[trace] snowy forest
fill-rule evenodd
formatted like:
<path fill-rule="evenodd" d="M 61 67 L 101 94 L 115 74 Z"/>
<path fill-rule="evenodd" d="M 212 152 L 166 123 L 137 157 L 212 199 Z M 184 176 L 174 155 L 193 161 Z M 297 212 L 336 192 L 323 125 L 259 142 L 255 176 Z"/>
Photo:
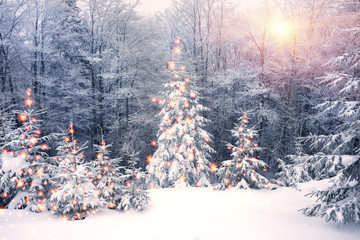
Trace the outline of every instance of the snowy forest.
<path fill-rule="evenodd" d="M 35 212 L 48 211 L 64 219 L 81 219 L 103 207 L 120 211 L 136 210 L 141 212 L 151 201 L 149 194 L 152 189 L 182 187 L 209 188 L 220 192 L 232 189 L 256 189 L 260 191 L 277 191 L 281 188 L 297 188 L 298 184 L 314 181 L 331 180 L 327 188 L 309 193 L 317 202 L 300 210 L 307 216 L 319 216 L 336 223 L 360 224 L 360 0 L 264 0 L 252 5 L 246 1 L 226 0 L 173 0 L 170 7 L 149 16 L 138 12 L 139 0 L 0 0 L 0 209 L 25 209 Z"/>

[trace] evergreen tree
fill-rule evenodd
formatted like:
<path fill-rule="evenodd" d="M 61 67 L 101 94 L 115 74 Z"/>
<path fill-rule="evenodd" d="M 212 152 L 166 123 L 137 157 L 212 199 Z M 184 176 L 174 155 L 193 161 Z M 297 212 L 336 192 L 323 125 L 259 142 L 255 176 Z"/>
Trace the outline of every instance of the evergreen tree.
<path fill-rule="evenodd" d="M 96 188 L 89 178 L 87 173 L 92 171 L 83 163 L 84 161 L 84 155 L 83 151 L 86 147 L 85 144 L 81 146 L 77 145 L 77 141 L 74 137 L 74 126 L 71 122 L 68 132 L 70 135 L 65 136 L 57 149 L 58 153 L 57 159 L 58 165 L 55 170 L 54 177 L 56 188 L 50 199 L 50 203 L 52 208 L 51 212 L 55 215 L 60 216 L 64 219 L 75 220 L 84 219 L 89 212 L 95 213 L 97 208 L 102 205 L 102 201 L 99 198 L 100 193 Z"/>
<path fill-rule="evenodd" d="M 8 205 L 9 208 L 25 208 L 35 212 L 45 211 L 50 192 L 51 184 L 51 172 L 52 170 L 50 158 L 48 158 L 45 151 L 49 148 L 45 142 L 51 136 L 42 136 L 38 117 L 44 114 L 44 110 L 35 111 L 32 107 L 34 104 L 32 97 L 32 89 L 29 88 L 26 93 L 26 97 L 24 103 L 27 108 L 23 111 L 15 111 L 18 115 L 18 122 L 20 126 L 12 131 L 5 135 L 5 143 L 2 151 L 3 153 L 0 188 L 3 193 L 3 197 L 11 195 L 14 197 Z M 6 191 L 12 191 L 11 193 Z"/>
<path fill-rule="evenodd" d="M 360 158 L 359 158 L 345 169 L 341 170 L 337 176 L 332 179 L 332 185 L 327 189 L 322 191 L 314 192 L 310 195 L 317 197 L 320 202 L 306 208 L 302 209 L 303 213 L 310 216 L 318 216 L 325 217 L 326 221 L 334 221 L 338 223 L 352 223 L 360 224 Z"/>
<path fill-rule="evenodd" d="M 147 187 L 145 181 L 146 174 L 137 166 L 139 162 L 139 158 L 138 157 L 139 153 L 131 152 L 133 153 L 128 154 L 128 166 L 125 170 L 125 174 L 121 176 L 126 184 L 122 191 L 122 194 L 119 199 L 119 203 L 116 210 L 124 210 L 126 211 L 130 209 L 134 209 L 137 211 L 143 210 L 145 206 L 149 203 L 150 199 L 148 195 L 148 191 L 146 191 Z"/>
<path fill-rule="evenodd" d="M 185 185 L 186 186 L 210 186 L 209 173 L 209 153 L 214 150 L 207 144 L 210 142 L 210 135 L 203 129 L 206 119 L 198 114 L 199 112 L 207 109 L 199 104 L 198 93 L 195 88 L 194 84 L 185 73 L 186 67 L 180 64 L 177 68 L 175 61 L 169 61 L 168 67 L 174 79 L 165 85 L 165 99 L 160 99 L 152 98 L 152 102 L 157 102 L 164 106 L 160 113 L 162 118 L 158 135 L 158 141 L 153 141 L 151 144 L 158 147 L 153 156 L 148 158 L 149 165 L 147 167 L 149 175 L 148 180 L 150 187 L 168 187 Z M 180 42 L 180 38 L 176 38 L 173 50 L 176 55 L 180 55 L 182 50 Z"/>
<path fill-rule="evenodd" d="M 332 184 L 328 189 L 312 193 L 313 196 L 317 197 L 320 203 L 308 207 L 302 210 L 306 215 L 315 216 L 321 216 L 325 217 L 327 221 L 334 221 L 338 223 L 344 223 L 353 222 L 359 224 L 360 220 L 360 138 L 360 97 L 359 93 L 360 83 L 360 30 L 359 3 L 352 1 L 344 1 L 335 6 L 339 11 L 342 20 L 340 28 L 336 29 L 332 34 L 338 38 L 337 43 L 339 46 L 335 49 L 337 52 L 333 58 L 331 58 L 327 65 L 330 69 L 327 75 L 321 78 L 323 83 L 329 91 L 326 92 L 325 101 L 315 107 L 319 111 L 318 118 L 323 121 L 322 125 L 327 127 L 325 134 L 312 135 L 305 139 L 312 151 L 317 152 L 327 158 L 330 163 L 333 158 L 341 159 L 345 159 L 341 169 L 333 179 L 331 179 Z"/>
<path fill-rule="evenodd" d="M 121 172 L 124 167 L 119 166 L 121 159 L 115 158 L 110 159 L 109 156 L 110 153 L 109 148 L 112 145 L 106 145 L 103 138 L 100 145 L 95 144 L 94 147 L 96 154 L 96 159 L 89 163 L 92 173 L 88 174 L 88 175 L 95 186 L 100 192 L 99 198 L 105 201 L 105 207 L 112 209 L 116 207 L 115 196 L 120 196 L 122 192 L 123 186 L 123 179 L 121 176 Z"/>
<path fill-rule="evenodd" d="M 248 118 L 246 113 L 239 119 L 240 124 L 237 125 L 231 132 L 236 141 L 235 145 L 228 144 L 228 149 L 232 149 L 232 159 L 230 160 L 223 161 L 217 173 L 218 179 L 220 183 L 216 186 L 216 189 L 223 190 L 234 187 L 239 188 L 270 188 L 271 186 L 270 182 L 263 176 L 259 173 L 259 169 L 264 172 L 267 171 L 265 163 L 259 159 L 261 156 L 252 157 L 261 150 L 257 144 L 252 142 L 257 133 L 253 129 L 247 128 Z"/>

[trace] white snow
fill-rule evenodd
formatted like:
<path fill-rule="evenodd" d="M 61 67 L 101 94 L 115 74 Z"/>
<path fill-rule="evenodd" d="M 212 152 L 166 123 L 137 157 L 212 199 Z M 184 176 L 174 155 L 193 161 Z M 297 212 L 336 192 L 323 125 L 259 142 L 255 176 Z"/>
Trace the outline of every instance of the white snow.
<path fill-rule="evenodd" d="M 15 172 L 19 170 L 21 168 L 25 168 L 28 164 L 24 159 L 18 156 L 19 157 L 14 157 L 11 155 L 7 153 L 3 153 L 2 155 L 1 153 L 1 163 L 3 171 L 7 172 L 12 171 L 10 172 Z"/>
<path fill-rule="evenodd" d="M 22 210 L 0 210 L 0 240 L 34 239 L 39 240 L 48 239 L 55 240 L 66 239 L 89 240 L 94 239 L 149 240 L 238 240 L 242 239 L 311 240 L 325 239 L 330 240 L 358 240 L 360 235 L 360 227 L 352 225 L 338 225 L 317 217 L 308 217 L 297 211 L 316 200 L 303 196 L 319 184 L 316 182 L 300 185 L 301 191 L 290 188 L 280 188 L 276 190 L 252 190 L 234 189 L 223 191 L 215 191 L 210 188 L 194 188 L 158 189 L 150 190 L 151 201 L 149 206 L 142 212 L 117 213 L 110 210 L 102 210 L 97 214 L 82 221 L 63 221 L 53 217 L 48 213 L 32 213 Z M 320 188 L 325 187 L 326 183 L 322 182 Z"/>

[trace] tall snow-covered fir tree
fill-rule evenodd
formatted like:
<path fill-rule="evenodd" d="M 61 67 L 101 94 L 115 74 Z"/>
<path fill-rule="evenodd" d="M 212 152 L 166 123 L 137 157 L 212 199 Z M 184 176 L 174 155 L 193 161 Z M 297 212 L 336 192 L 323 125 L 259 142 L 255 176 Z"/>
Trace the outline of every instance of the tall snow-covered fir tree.
<path fill-rule="evenodd" d="M 247 114 L 245 114 L 237 120 L 240 122 L 231 132 L 236 141 L 235 145 L 229 144 L 227 145 L 229 150 L 232 150 L 232 159 L 230 160 L 223 161 L 217 173 L 218 179 L 220 183 L 215 187 L 216 189 L 223 190 L 234 187 L 247 189 L 248 187 L 253 188 L 270 188 L 271 186 L 270 182 L 265 177 L 260 174 L 260 171 L 267 171 L 265 163 L 259 159 L 261 156 L 254 157 L 261 149 L 257 143 L 253 143 L 253 139 L 257 134 L 254 130 L 247 127 L 248 119 Z"/>
<path fill-rule="evenodd" d="M 88 175 L 92 181 L 95 186 L 100 192 L 99 198 L 105 201 L 105 207 L 107 208 L 114 209 L 120 203 L 116 200 L 122 193 L 124 181 L 121 175 L 121 171 L 125 168 L 119 165 L 122 160 L 119 158 L 109 158 L 110 150 L 111 144 L 106 145 L 105 141 L 103 138 L 100 145 L 94 144 L 94 148 L 96 153 L 96 159 L 89 163 L 91 171 Z"/>
<path fill-rule="evenodd" d="M 84 155 L 83 151 L 86 147 L 85 145 L 79 146 L 76 139 L 74 137 L 74 125 L 71 123 L 68 131 L 69 135 L 64 134 L 64 138 L 58 147 L 58 156 L 56 157 L 58 164 L 54 172 L 54 178 L 56 189 L 54 189 L 50 199 L 51 211 L 54 215 L 60 216 L 64 219 L 73 220 L 78 220 L 83 219 L 90 213 L 95 213 L 98 207 L 102 205 L 102 201 L 99 199 L 100 191 L 98 191 L 87 174 L 92 171 L 84 163 Z"/>
<path fill-rule="evenodd" d="M 174 61 L 169 61 L 167 66 L 173 78 L 170 82 L 165 84 L 165 99 L 160 99 L 152 98 L 152 102 L 157 102 L 164 106 L 160 113 L 161 121 L 157 141 L 152 141 L 152 145 L 157 146 L 157 149 L 153 155 L 148 157 L 148 183 L 150 187 L 203 186 L 210 186 L 209 173 L 209 160 L 210 154 L 213 150 L 208 144 L 210 141 L 210 135 L 203 128 L 207 120 L 198 114 L 202 111 L 207 109 L 199 103 L 198 93 L 195 86 L 194 81 L 185 71 L 186 67 Z M 173 48 L 174 54 L 179 56 L 182 52 L 181 42 L 180 38 L 176 38 L 174 47 Z"/>
<path fill-rule="evenodd" d="M 341 29 L 336 29 L 333 34 L 338 37 L 339 51 L 327 64 L 331 71 L 321 79 L 329 91 L 324 102 L 317 106 L 319 113 L 319 118 L 330 126 L 327 130 L 327 134 L 309 136 L 306 141 L 314 151 L 317 151 L 325 155 L 329 160 L 334 156 L 345 159 L 343 169 L 331 180 L 332 184 L 328 189 L 322 191 L 314 192 L 313 196 L 317 197 L 320 203 L 308 207 L 302 210 L 307 215 L 324 217 L 328 221 L 334 221 L 338 223 L 344 223 L 353 222 L 360 225 L 360 93 L 359 95 L 360 83 L 360 14 L 359 2 L 353 1 L 345 1 L 335 6 L 339 11 L 342 21 Z"/>
<path fill-rule="evenodd" d="M 26 92 L 26 97 L 24 101 L 26 108 L 22 111 L 14 111 L 18 116 L 19 127 L 10 132 L 5 135 L 5 143 L 2 150 L 2 158 L 0 184 L 0 190 L 3 198 L 13 198 L 8 205 L 9 208 L 25 208 L 35 212 L 43 211 L 47 209 L 47 200 L 49 197 L 51 185 L 51 176 L 52 167 L 45 151 L 49 148 L 45 142 L 50 136 L 42 136 L 38 117 L 44 114 L 44 110 L 37 111 L 33 109 L 34 101 L 32 97 L 32 90 L 30 87 Z"/>
<path fill-rule="evenodd" d="M 148 195 L 147 186 L 145 182 L 146 178 L 146 174 L 137 166 L 139 162 L 139 156 L 138 158 L 139 153 L 133 152 L 128 154 L 127 166 L 125 170 L 125 174 L 122 175 L 125 185 L 122 190 L 120 198 L 117 198 L 118 202 L 117 210 L 122 210 L 126 211 L 130 209 L 134 209 L 137 211 L 143 210 L 145 206 L 149 203 L 150 199 Z"/>

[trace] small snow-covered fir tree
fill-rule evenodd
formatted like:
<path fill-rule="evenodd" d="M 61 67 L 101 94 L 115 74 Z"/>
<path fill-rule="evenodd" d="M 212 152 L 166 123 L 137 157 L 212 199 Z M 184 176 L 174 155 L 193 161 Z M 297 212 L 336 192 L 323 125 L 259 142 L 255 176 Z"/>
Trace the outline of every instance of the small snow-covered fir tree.
<path fill-rule="evenodd" d="M 89 176 L 95 186 L 100 192 L 99 198 L 105 201 L 105 207 L 112 209 L 116 208 L 117 203 L 114 199 L 121 195 L 123 187 L 124 182 L 121 176 L 121 172 L 124 167 L 118 166 L 122 159 L 118 158 L 114 158 L 110 159 L 109 156 L 110 153 L 109 148 L 111 144 L 106 145 L 105 140 L 102 138 L 100 145 L 94 144 L 94 148 L 96 153 L 96 159 L 90 162 L 89 164 L 92 171 L 88 176 Z"/>
<path fill-rule="evenodd" d="M 130 209 L 134 209 L 137 211 L 143 210 L 145 206 L 149 203 L 150 199 L 148 195 L 147 188 L 145 181 L 146 175 L 141 169 L 137 167 L 139 160 L 138 153 L 133 152 L 128 155 L 128 165 L 125 171 L 125 173 L 122 177 L 126 184 L 122 191 L 122 194 L 119 199 L 119 205 L 117 206 L 117 210 L 124 210 L 126 211 Z"/>
<path fill-rule="evenodd" d="M 341 170 L 338 175 L 331 180 L 333 184 L 327 189 L 322 191 L 314 192 L 310 195 L 317 197 L 320 202 L 306 208 L 302 209 L 303 213 L 310 216 L 319 216 L 324 217 L 328 221 L 334 221 L 338 223 L 352 223 L 360 224 L 360 158 L 359 158 L 345 169 Z"/>
<path fill-rule="evenodd" d="M 58 162 L 53 178 L 56 184 L 56 189 L 54 189 L 50 199 L 51 211 L 54 215 L 60 216 L 64 219 L 75 220 L 84 219 L 88 213 L 95 213 L 97 208 L 103 203 L 99 198 L 100 192 L 93 184 L 87 174 L 92 171 L 84 164 L 84 155 L 83 151 L 86 147 L 85 145 L 79 146 L 76 139 L 74 139 L 74 125 L 71 123 L 68 131 L 69 135 L 64 135 L 64 139 L 57 148 L 58 154 L 56 158 Z"/>
<path fill-rule="evenodd" d="M 220 183 L 216 186 L 216 189 L 223 190 L 234 187 L 247 189 L 248 187 L 253 188 L 270 188 L 271 186 L 270 182 L 263 176 L 258 171 L 267 171 L 265 163 L 257 157 L 252 157 L 262 149 L 257 145 L 259 144 L 253 143 L 253 139 L 257 134 L 253 129 L 247 128 L 248 118 L 246 113 L 238 119 L 240 123 L 231 131 L 233 137 L 237 139 L 235 145 L 228 144 L 228 149 L 232 149 L 232 159 L 230 160 L 223 161 L 217 173 L 218 179 Z"/>
<path fill-rule="evenodd" d="M 35 111 L 33 108 L 34 102 L 32 95 L 32 90 L 30 87 L 26 92 L 26 97 L 24 102 L 26 109 L 22 111 L 14 111 L 18 116 L 19 127 L 5 134 L 5 143 L 2 150 L 3 154 L 0 185 L 0 191 L 3 197 L 9 197 L 11 194 L 13 198 L 8 205 L 9 208 L 25 208 L 35 212 L 43 211 L 47 209 L 47 200 L 49 197 L 51 185 L 51 181 L 50 177 L 52 169 L 49 159 L 45 151 L 49 148 L 45 142 L 51 136 L 42 136 L 38 117 L 44 114 L 44 110 Z"/>
<path fill-rule="evenodd" d="M 182 65 L 178 66 L 175 61 L 169 61 L 168 66 L 173 78 L 169 83 L 165 84 L 165 99 L 160 99 L 152 98 L 152 102 L 157 102 L 164 106 L 160 113 L 161 119 L 160 128 L 158 134 L 158 140 L 151 143 L 158 147 L 153 156 L 148 156 L 148 183 L 150 187 L 206 186 L 210 186 L 209 173 L 209 155 L 213 150 L 208 144 L 210 141 L 210 135 L 203 128 L 207 120 L 198 113 L 207 109 L 199 103 L 198 97 L 198 93 L 195 88 L 194 82 L 185 73 L 186 67 Z M 173 50 L 176 55 L 180 55 L 182 50 L 180 38 L 176 38 Z"/>

